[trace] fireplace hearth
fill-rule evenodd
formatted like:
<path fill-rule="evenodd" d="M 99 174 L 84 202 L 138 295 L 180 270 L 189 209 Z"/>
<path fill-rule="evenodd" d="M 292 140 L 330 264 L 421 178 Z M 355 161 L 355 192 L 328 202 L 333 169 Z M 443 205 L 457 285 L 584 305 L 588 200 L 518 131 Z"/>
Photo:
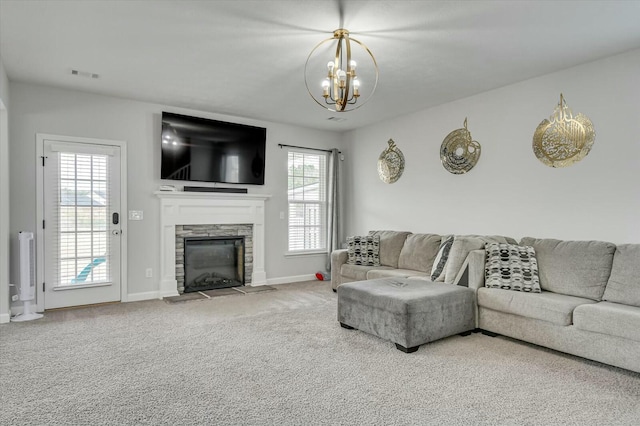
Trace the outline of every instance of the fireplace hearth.
<path fill-rule="evenodd" d="M 193 292 L 223 288 L 243 286 L 245 282 L 245 269 L 244 260 L 245 244 L 244 237 L 211 237 L 184 237 L 184 292 Z"/>

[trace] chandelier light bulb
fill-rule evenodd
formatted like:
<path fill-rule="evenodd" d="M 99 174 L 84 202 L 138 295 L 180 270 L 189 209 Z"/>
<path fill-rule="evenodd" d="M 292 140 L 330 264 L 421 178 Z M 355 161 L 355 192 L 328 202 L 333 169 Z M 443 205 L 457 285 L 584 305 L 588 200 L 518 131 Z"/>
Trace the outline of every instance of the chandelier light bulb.
<path fill-rule="evenodd" d="M 331 73 L 333 73 L 333 72 L 335 65 L 333 61 L 329 61 L 327 64 L 328 71 Z"/>
<path fill-rule="evenodd" d="M 322 82 L 323 94 L 323 96 L 325 99 L 329 97 L 329 88 L 331 83 L 330 82 L 329 78 L 325 78 Z"/>
<path fill-rule="evenodd" d="M 174 140 L 172 143 L 172 145 L 177 145 L 177 141 Z"/>
<path fill-rule="evenodd" d="M 351 71 L 355 71 L 357 64 L 355 60 L 351 60 L 349 63 L 349 67 Z"/>

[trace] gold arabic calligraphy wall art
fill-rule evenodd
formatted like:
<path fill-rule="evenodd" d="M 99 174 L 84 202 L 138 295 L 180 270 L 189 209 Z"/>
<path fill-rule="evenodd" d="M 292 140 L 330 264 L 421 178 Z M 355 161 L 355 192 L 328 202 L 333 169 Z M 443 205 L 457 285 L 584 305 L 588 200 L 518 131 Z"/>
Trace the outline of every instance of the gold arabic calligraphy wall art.
<path fill-rule="evenodd" d="M 551 167 L 567 167 L 580 161 L 589 153 L 595 141 L 595 131 L 592 123 L 588 117 L 579 113 L 575 117 L 567 105 L 562 94 L 560 94 L 560 100 L 551 117 L 542 121 L 537 128 L 533 137 L 533 150 L 537 158 L 543 163 Z"/>
<path fill-rule="evenodd" d="M 405 159 L 401 150 L 397 147 L 392 139 L 389 139 L 387 148 L 380 154 L 377 165 L 378 173 L 381 180 L 386 183 L 394 183 L 400 178 L 404 170 L 405 164 Z"/>
<path fill-rule="evenodd" d="M 473 141 L 470 133 L 467 129 L 467 118 L 464 119 L 464 128 L 458 129 L 451 132 L 446 136 L 441 145 L 440 152 L 441 161 L 445 169 L 451 173 L 456 174 L 464 174 L 473 168 L 478 162 L 481 152 L 481 146 L 477 141 Z"/>

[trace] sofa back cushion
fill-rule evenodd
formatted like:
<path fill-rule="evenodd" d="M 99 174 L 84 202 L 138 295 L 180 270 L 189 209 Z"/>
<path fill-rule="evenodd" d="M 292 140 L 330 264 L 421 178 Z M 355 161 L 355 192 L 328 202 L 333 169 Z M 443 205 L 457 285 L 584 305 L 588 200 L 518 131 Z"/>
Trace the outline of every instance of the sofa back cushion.
<path fill-rule="evenodd" d="M 552 239 L 538 239 L 526 237 L 521 240 L 520 245 L 532 246 L 535 250 L 538 263 L 541 290 L 600 301 L 602 297 L 611 272 L 613 258 L 616 247 L 613 243 L 598 241 L 564 241 Z"/>
<path fill-rule="evenodd" d="M 398 268 L 426 272 L 430 272 L 432 268 L 434 260 L 437 254 L 441 239 L 441 235 L 431 234 L 409 234 L 406 239 L 400 253 L 398 261 Z"/>
<path fill-rule="evenodd" d="M 495 243 L 512 244 L 516 244 L 515 240 L 508 237 L 493 235 L 489 236 L 477 235 L 456 235 L 446 264 L 444 282 L 449 283 L 454 283 L 460 269 L 469 253 L 475 250 L 484 249 L 486 244 Z"/>
<path fill-rule="evenodd" d="M 640 307 L 640 244 L 624 244 L 617 246 L 613 260 L 612 270 L 602 300 Z"/>
<path fill-rule="evenodd" d="M 378 235 L 380 238 L 380 262 L 382 266 L 389 266 L 394 268 L 398 268 L 398 260 L 403 246 L 407 236 L 411 232 L 406 232 L 382 230 L 383 231 L 370 231 L 368 235 Z"/>

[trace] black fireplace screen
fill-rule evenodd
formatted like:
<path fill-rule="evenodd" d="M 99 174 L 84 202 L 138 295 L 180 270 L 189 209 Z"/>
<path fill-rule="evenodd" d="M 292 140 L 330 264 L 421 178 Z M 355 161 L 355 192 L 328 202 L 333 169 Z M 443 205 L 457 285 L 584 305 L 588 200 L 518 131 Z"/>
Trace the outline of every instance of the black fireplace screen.
<path fill-rule="evenodd" d="M 184 241 L 184 261 L 185 279 L 184 292 L 192 292 L 240 286 L 244 286 L 244 237 L 187 237 Z"/>

